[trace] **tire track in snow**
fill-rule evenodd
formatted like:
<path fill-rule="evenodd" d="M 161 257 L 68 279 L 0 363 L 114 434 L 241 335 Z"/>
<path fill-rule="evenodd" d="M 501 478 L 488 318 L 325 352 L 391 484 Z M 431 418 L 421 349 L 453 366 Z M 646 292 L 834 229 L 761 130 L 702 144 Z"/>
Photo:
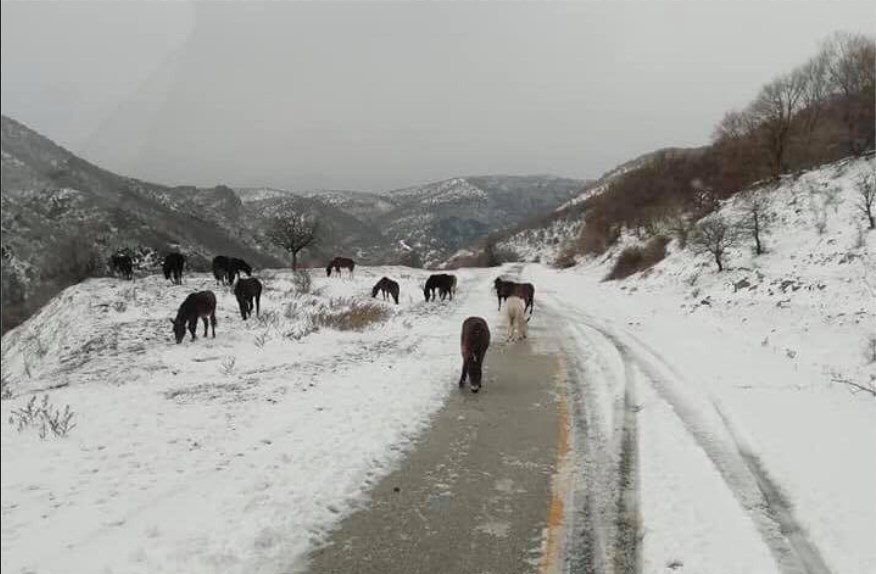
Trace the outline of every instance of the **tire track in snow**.
<path fill-rule="evenodd" d="M 556 312 L 557 306 L 547 305 L 556 321 L 570 330 L 573 339 L 582 339 L 595 349 L 609 343 L 623 363 L 623 376 L 613 383 L 623 391 L 614 399 L 612 420 L 607 422 L 594 404 L 600 403 L 599 390 L 594 383 L 600 378 L 581 376 L 594 370 L 603 371 L 607 377 L 616 379 L 603 355 L 597 354 L 588 362 L 579 356 L 579 349 L 566 338 L 562 341 L 565 357 L 571 364 L 569 371 L 570 392 L 573 397 L 575 448 L 577 452 L 579 471 L 573 495 L 577 509 L 570 532 L 566 570 L 570 572 L 636 574 L 641 570 L 641 519 L 639 506 L 638 431 L 634 365 L 598 330 L 585 325 L 567 321 L 567 317 Z"/>
<path fill-rule="evenodd" d="M 633 366 L 637 367 L 657 393 L 672 409 L 690 435 L 711 460 L 725 483 L 755 524 L 762 539 L 770 550 L 781 572 L 785 574 L 826 574 L 830 571 L 817 548 L 808 538 L 805 531 L 794 516 L 792 507 L 778 484 L 773 481 L 758 458 L 741 444 L 729 425 L 729 421 L 713 402 L 707 403 L 715 410 L 711 422 L 707 413 L 676 391 L 675 386 L 684 383 L 684 377 L 661 356 L 632 334 L 627 335 L 628 342 L 618 333 L 584 312 L 577 311 L 570 313 L 582 324 L 598 332 L 611 343 L 624 360 L 625 370 Z"/>

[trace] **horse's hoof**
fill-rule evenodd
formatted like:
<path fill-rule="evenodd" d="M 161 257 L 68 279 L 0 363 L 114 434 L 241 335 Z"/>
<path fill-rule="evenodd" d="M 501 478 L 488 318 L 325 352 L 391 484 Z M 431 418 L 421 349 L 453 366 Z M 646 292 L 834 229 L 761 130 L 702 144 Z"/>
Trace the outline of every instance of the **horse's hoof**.
<path fill-rule="evenodd" d="M 474 393 L 478 393 L 480 389 L 480 387 L 471 387 L 471 392 Z"/>

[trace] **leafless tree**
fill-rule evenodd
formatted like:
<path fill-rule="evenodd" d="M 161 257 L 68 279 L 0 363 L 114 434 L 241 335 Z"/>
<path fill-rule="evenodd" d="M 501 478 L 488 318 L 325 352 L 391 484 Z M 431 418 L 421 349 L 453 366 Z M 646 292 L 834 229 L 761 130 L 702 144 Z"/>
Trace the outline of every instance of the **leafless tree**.
<path fill-rule="evenodd" d="M 317 241 L 318 221 L 315 217 L 308 214 L 289 211 L 273 218 L 268 229 L 268 239 L 274 244 L 291 254 L 293 270 L 297 270 L 298 253 L 304 249 L 312 245 Z"/>
<path fill-rule="evenodd" d="M 748 110 L 757 125 L 757 131 L 762 137 L 763 143 L 769 153 L 774 176 L 786 170 L 786 157 L 791 137 L 795 114 L 800 111 L 805 89 L 805 81 L 801 74 L 790 73 L 777 78 L 762 88 L 759 94 Z"/>
<path fill-rule="evenodd" d="M 874 222 L 874 199 L 876 199 L 876 176 L 870 175 L 860 177 L 856 183 L 856 188 L 858 193 L 856 205 L 867 218 L 870 230 L 876 228 L 876 222 Z"/>
<path fill-rule="evenodd" d="M 742 205 L 744 215 L 739 225 L 740 230 L 750 234 L 755 243 L 755 254 L 759 255 L 765 252 L 762 235 L 767 231 L 769 220 L 769 211 L 770 203 L 768 198 L 763 191 L 753 191 L 743 198 Z"/>
<path fill-rule="evenodd" d="M 801 112 L 802 116 L 804 135 L 807 146 L 810 142 L 821 117 L 822 112 L 830 94 L 829 55 L 826 50 L 821 50 L 802 66 L 795 70 L 794 74 L 798 75 L 803 87 Z"/>
<path fill-rule="evenodd" d="M 859 153 L 863 150 L 857 136 L 860 121 L 864 107 L 872 107 L 873 95 L 876 84 L 876 42 L 864 35 L 839 32 L 826 41 L 821 50 L 825 54 L 827 71 L 832 90 L 845 98 L 843 109 L 843 117 L 848 133 L 848 145 L 852 153 Z M 872 135 L 872 126 L 868 126 Z"/>
<path fill-rule="evenodd" d="M 720 273 L 724 268 L 724 258 L 726 251 L 736 242 L 736 233 L 734 228 L 726 219 L 719 215 L 712 215 L 702 220 L 696 227 L 695 232 L 689 242 L 696 253 L 708 253 L 712 255 Z"/>

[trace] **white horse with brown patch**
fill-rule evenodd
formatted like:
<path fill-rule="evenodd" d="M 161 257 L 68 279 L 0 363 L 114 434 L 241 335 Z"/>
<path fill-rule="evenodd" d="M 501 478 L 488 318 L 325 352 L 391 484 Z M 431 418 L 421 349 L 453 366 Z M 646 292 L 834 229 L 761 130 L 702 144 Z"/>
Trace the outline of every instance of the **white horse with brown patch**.
<path fill-rule="evenodd" d="M 522 298 L 515 295 L 507 298 L 506 305 L 506 313 L 508 320 L 508 332 L 507 341 L 512 342 L 518 340 L 527 338 L 527 323 L 525 315 L 526 304 Z"/>

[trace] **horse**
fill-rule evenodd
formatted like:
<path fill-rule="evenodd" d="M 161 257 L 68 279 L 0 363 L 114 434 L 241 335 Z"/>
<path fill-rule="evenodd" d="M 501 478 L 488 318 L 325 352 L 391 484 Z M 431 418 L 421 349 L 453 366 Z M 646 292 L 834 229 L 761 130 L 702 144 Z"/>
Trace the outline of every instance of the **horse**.
<path fill-rule="evenodd" d="M 171 280 L 173 284 L 181 285 L 182 281 L 182 276 L 186 258 L 183 254 L 177 253 L 168 253 L 165 258 L 162 267 L 165 278 Z"/>
<path fill-rule="evenodd" d="M 111 272 L 120 274 L 124 279 L 131 280 L 133 277 L 133 263 L 130 256 L 122 253 L 118 253 L 111 256 L 110 261 Z"/>
<path fill-rule="evenodd" d="M 256 278 L 238 279 L 234 289 L 234 293 L 238 302 L 243 320 L 246 320 L 252 313 L 254 306 L 253 301 L 255 301 L 255 306 L 257 317 L 260 313 L 260 299 L 262 291 L 262 283 Z"/>
<path fill-rule="evenodd" d="M 251 277 L 252 267 L 242 259 L 219 255 L 214 258 L 212 264 L 213 273 L 217 283 L 224 284 L 233 284 L 236 278 L 239 278 L 241 270 Z"/>
<path fill-rule="evenodd" d="M 530 283 L 518 283 L 511 281 L 502 280 L 501 278 L 496 278 L 494 282 L 494 287 L 497 293 L 498 303 L 498 310 L 501 310 L 502 300 L 515 295 L 523 299 L 525 303 L 525 308 L 529 310 L 530 318 L 534 309 L 534 285 Z"/>
<path fill-rule="evenodd" d="M 391 295 L 396 305 L 398 305 L 400 288 L 397 282 L 386 277 L 382 277 L 372 289 L 372 298 L 376 297 L 378 291 L 382 291 L 383 299 L 386 300 L 388 292 Z"/>
<path fill-rule="evenodd" d="M 476 393 L 480 390 L 482 379 L 482 371 L 483 359 L 490 343 L 490 332 L 486 321 L 479 317 L 469 317 L 463 323 L 461 337 L 461 351 L 463 362 L 461 375 L 458 387 L 463 388 L 467 376 L 469 381 L 471 392 Z"/>
<path fill-rule="evenodd" d="M 185 336 L 186 328 L 191 332 L 192 341 L 196 339 L 196 330 L 198 319 L 202 319 L 204 324 L 204 338 L 208 333 L 208 318 L 212 329 L 212 335 L 215 339 L 215 328 L 217 323 L 215 314 L 216 308 L 216 298 L 214 293 L 208 290 L 189 294 L 179 308 L 176 318 L 170 320 L 173 326 L 173 331 L 177 345 L 181 343 Z"/>
<path fill-rule="evenodd" d="M 230 258 L 226 256 L 220 255 L 215 257 L 212 262 L 212 270 L 217 283 L 224 285 L 228 277 L 228 271 L 230 262 Z"/>
<path fill-rule="evenodd" d="M 432 274 L 427 280 L 424 289 L 425 301 L 436 300 L 435 291 L 438 290 L 442 302 L 448 295 L 452 301 L 456 280 L 455 276 L 447 274 Z"/>
<path fill-rule="evenodd" d="M 229 284 L 234 283 L 235 279 L 239 279 L 242 270 L 250 278 L 252 274 L 252 267 L 244 260 L 237 258 L 229 258 L 227 270 L 228 275 L 227 280 Z"/>
<path fill-rule="evenodd" d="M 508 332 L 507 341 L 513 342 L 514 341 L 527 338 L 527 322 L 525 316 L 525 304 L 523 299 L 515 294 L 507 298 L 506 305 L 506 312 L 508 319 Z"/>
<path fill-rule="evenodd" d="M 326 267 L 326 276 L 330 278 L 333 268 L 337 274 L 340 275 L 341 269 L 344 268 L 349 270 L 352 277 L 355 267 L 355 263 L 352 259 L 343 257 L 334 257 Z"/>

